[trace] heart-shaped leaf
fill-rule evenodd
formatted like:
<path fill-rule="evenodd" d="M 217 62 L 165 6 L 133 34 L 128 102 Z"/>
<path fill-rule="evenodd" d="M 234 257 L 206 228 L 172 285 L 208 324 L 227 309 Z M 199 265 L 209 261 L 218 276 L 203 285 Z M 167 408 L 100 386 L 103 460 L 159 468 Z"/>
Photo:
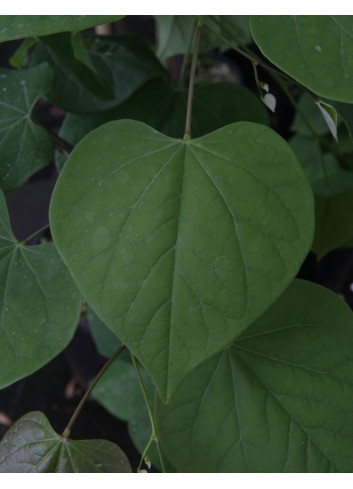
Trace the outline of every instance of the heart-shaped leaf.
<path fill-rule="evenodd" d="M 353 398 L 353 314 L 345 303 L 333 293 L 322 287 L 308 282 L 296 280 L 269 310 L 248 329 L 245 334 L 222 353 L 215 356 L 193 371 L 167 406 L 157 399 L 156 417 L 160 442 L 168 457 L 177 470 L 184 472 L 353 472 L 353 426 L 351 421 Z"/>
<path fill-rule="evenodd" d="M 103 16 L 81 15 L 79 16 L 71 15 L 3 15 L 0 18 L 0 42 L 32 36 L 43 36 L 63 31 L 82 30 L 98 25 L 116 21 L 125 16 L 113 16 L 107 15 Z"/>
<path fill-rule="evenodd" d="M 14 70 L 0 69 L 0 150 L 1 154 L 0 173 L 0 185 L 3 190 L 10 190 L 23 184 L 30 176 L 50 162 L 53 151 L 50 135 L 45 129 L 32 121 L 31 113 L 36 102 L 51 90 L 53 78 L 52 72 L 47 62 L 31 69 L 21 70 Z"/>
<path fill-rule="evenodd" d="M 78 323 L 81 306 L 81 296 L 68 271 L 52 243 L 43 244 L 36 246 L 25 246 L 17 242 L 11 232 L 4 195 L 0 192 L 0 349 L 1 366 L 0 373 L 0 387 L 4 387 L 19 379 L 32 373 L 44 365 L 62 351 L 72 338 Z"/>
<path fill-rule="evenodd" d="M 170 399 L 186 375 L 197 365 L 228 344 L 255 320 L 281 293 L 295 276 L 311 245 L 313 233 L 313 196 L 302 169 L 286 142 L 270 129 L 259 124 L 243 122 L 232 124 L 205 136 L 188 142 L 167 137 L 138 121 L 116 121 L 104 125 L 89 134 L 75 147 L 59 177 L 51 202 L 50 217 L 55 242 L 85 298 L 98 315 L 142 362 L 164 399 Z"/>
<path fill-rule="evenodd" d="M 115 444 L 109 441 L 97 439 L 93 440 L 73 440 L 64 438 L 56 433 L 43 413 L 39 412 L 30 412 L 18 420 L 6 433 L 0 443 L 0 473 L 54 473 L 63 472 L 67 473 L 77 472 L 81 473 L 124 472 L 131 472 L 130 464 L 124 452 Z"/>
<path fill-rule="evenodd" d="M 351 54 L 353 47 L 353 16 L 302 15 L 296 16 L 284 16 L 269 15 L 265 16 L 251 16 L 250 21 L 251 31 L 255 41 L 265 56 L 285 72 L 318 95 L 334 100 L 346 102 L 353 102 L 353 62 Z"/>

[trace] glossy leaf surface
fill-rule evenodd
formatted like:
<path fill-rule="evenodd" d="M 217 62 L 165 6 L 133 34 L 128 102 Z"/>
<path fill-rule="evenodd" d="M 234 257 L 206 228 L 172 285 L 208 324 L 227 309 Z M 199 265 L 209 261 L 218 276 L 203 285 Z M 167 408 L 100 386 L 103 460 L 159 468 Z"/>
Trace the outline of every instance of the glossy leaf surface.
<path fill-rule="evenodd" d="M 33 36 L 44 36 L 59 32 L 75 30 L 83 30 L 94 26 L 116 21 L 125 16 L 116 16 L 97 16 L 83 15 L 79 16 L 71 15 L 2 15 L 0 18 L 0 42 L 23 38 Z"/>
<path fill-rule="evenodd" d="M 311 189 L 297 160 L 285 141 L 270 129 L 258 124 L 243 122 L 232 124 L 200 138 L 186 142 L 165 136 L 140 122 L 123 120 L 105 124 L 88 135 L 75 147 L 59 177 L 51 202 L 50 217 L 54 240 L 87 301 L 97 314 L 138 358 L 151 376 L 163 398 L 169 399 L 185 377 L 194 367 L 229 343 L 247 327 L 274 301 L 293 279 L 311 245 L 313 229 L 313 201 Z"/>
<path fill-rule="evenodd" d="M 344 102 L 353 102 L 353 59 L 351 54 L 353 47 L 353 16 L 304 15 L 294 16 L 285 16 L 267 15 L 265 16 L 251 16 L 250 21 L 251 30 L 255 41 L 265 56 L 282 70 L 321 97 Z"/>
<path fill-rule="evenodd" d="M 131 472 L 130 464 L 124 452 L 116 445 L 110 441 L 97 439 L 93 440 L 70 440 L 64 439 L 56 433 L 43 413 L 39 412 L 30 412 L 18 420 L 6 433 L 0 443 L 0 473 L 74 473 L 104 473 Z"/>
<path fill-rule="evenodd" d="M 53 152 L 51 140 L 49 133 L 30 118 L 34 106 L 39 99 L 47 94 L 51 89 L 53 78 L 51 69 L 46 62 L 34 68 L 23 70 L 14 70 L 0 69 L 0 150 L 1 154 L 0 171 L 0 187 L 5 191 L 16 188 L 22 184 L 34 173 L 49 163 Z"/>
<path fill-rule="evenodd" d="M 157 400 L 156 416 L 161 444 L 176 469 L 185 472 L 353 472 L 353 430 L 351 419 L 353 396 L 353 316 L 348 306 L 334 294 L 320 286 L 307 282 L 296 280 L 261 318 L 256 321 L 241 337 L 222 353 L 213 357 L 193 371 L 167 406 Z"/>
<path fill-rule="evenodd" d="M 0 387 L 4 387 L 19 379 L 28 375 L 40 368 L 62 351 L 72 338 L 77 325 L 81 306 L 81 297 L 67 269 L 52 243 L 35 246 L 25 246 L 16 242 L 10 228 L 4 196 L 0 193 L 0 219 L 1 223 L 0 252 L 0 355 L 1 359 L 0 380 Z"/>

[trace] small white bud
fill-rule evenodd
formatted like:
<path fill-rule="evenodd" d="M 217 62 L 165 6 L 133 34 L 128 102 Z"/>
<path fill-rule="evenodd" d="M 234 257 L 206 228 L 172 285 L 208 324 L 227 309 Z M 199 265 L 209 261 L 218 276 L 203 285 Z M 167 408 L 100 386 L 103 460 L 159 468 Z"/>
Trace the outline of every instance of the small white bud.
<path fill-rule="evenodd" d="M 268 93 L 263 97 L 261 99 L 266 106 L 273 112 L 275 112 L 276 103 L 276 99 L 273 94 L 269 93 Z"/>

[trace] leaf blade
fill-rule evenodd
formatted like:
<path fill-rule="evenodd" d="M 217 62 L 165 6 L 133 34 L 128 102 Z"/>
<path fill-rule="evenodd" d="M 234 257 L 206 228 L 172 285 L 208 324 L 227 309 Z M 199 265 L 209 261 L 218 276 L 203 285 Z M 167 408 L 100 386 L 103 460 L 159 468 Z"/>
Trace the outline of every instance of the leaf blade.
<path fill-rule="evenodd" d="M 177 470 L 195 472 L 350 472 L 352 468 L 351 456 L 353 451 L 349 425 L 351 401 L 353 394 L 351 345 L 353 341 L 353 325 L 352 312 L 336 295 L 320 286 L 296 279 L 282 296 L 236 341 L 222 353 L 216 355 L 192 372 L 178 392 L 168 405 L 157 399 L 156 418 L 162 447 Z"/>
<path fill-rule="evenodd" d="M 101 318 L 141 361 L 164 396 L 169 398 L 189 371 L 213 352 L 222 348 L 245 329 L 280 293 L 293 277 L 311 244 L 313 220 L 312 193 L 301 168 L 286 143 L 268 128 L 252 123 L 235 123 L 189 143 L 167 137 L 137 121 L 117 121 L 100 126 L 77 145 L 59 178 L 52 200 L 50 215 L 54 240 L 90 305 Z M 102 162 L 97 166 L 93 164 L 83 180 L 82 161 L 96 161 Z M 247 263 L 244 270 L 244 251 L 238 239 L 252 243 L 250 247 L 245 247 Z M 249 200 L 249 192 L 263 204 L 255 206 Z M 264 265 L 261 247 L 265 247 L 268 265 Z M 253 272 L 262 269 L 261 279 Z M 265 139 L 268 153 L 264 163 Z M 264 295 L 260 290 L 265 286 L 269 293 Z M 271 214 L 279 216 L 271 222 Z M 235 221 L 238 214 L 241 226 Z M 75 227 L 69 223 L 75 218 Z M 247 272 L 251 278 L 247 285 Z"/>

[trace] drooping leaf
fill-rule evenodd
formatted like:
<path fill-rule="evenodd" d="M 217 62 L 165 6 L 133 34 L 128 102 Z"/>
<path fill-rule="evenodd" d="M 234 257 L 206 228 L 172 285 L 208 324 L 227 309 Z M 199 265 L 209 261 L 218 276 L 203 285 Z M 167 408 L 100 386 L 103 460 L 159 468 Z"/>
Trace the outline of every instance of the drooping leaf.
<path fill-rule="evenodd" d="M 304 93 L 300 98 L 298 105 L 300 110 L 296 111 L 294 119 L 290 129 L 298 134 L 312 137 L 312 133 L 307 124 L 306 120 L 318 135 L 323 135 L 328 133 L 329 129 L 326 123 L 316 105 L 313 97 L 309 93 Z M 305 118 L 304 122 L 303 118 L 301 114 L 303 114 Z"/>
<path fill-rule="evenodd" d="M 308 282 L 295 280 L 279 299 L 235 342 L 221 353 L 213 357 L 193 371 L 167 406 L 157 399 L 156 416 L 161 444 L 176 469 L 186 472 L 353 472 L 353 429 L 351 421 L 353 397 L 353 315 L 347 305 L 333 293 L 322 287 Z"/>
<path fill-rule="evenodd" d="M 109 36 L 93 37 L 87 49 L 87 54 L 95 68 L 95 72 L 89 69 L 86 64 L 76 59 L 71 42 L 70 34 L 66 33 L 46 37 L 41 39 L 34 48 L 31 57 L 31 65 L 46 61 L 53 67 L 55 74 L 55 84 L 49 98 L 52 103 L 70 112 L 87 113 L 110 109 L 120 104 L 148 80 L 155 78 L 168 76 L 166 71 L 146 44 L 138 37 L 129 35 L 110 38 Z M 113 87 L 113 92 L 104 92 L 107 83 Z"/>
<path fill-rule="evenodd" d="M 337 142 L 337 112 L 335 108 L 331 105 L 319 99 L 316 103 L 332 135 Z"/>
<path fill-rule="evenodd" d="M 99 25 L 116 21 L 124 17 L 123 15 L 118 16 L 108 15 L 97 16 L 83 15 L 79 16 L 71 15 L 2 15 L 0 18 L 0 42 L 23 38 L 33 36 L 44 36 L 60 32 L 76 30 L 74 31 L 82 30 Z"/>
<path fill-rule="evenodd" d="M 53 79 L 51 70 L 46 62 L 32 69 L 20 70 L 11 70 L 0 68 L 0 150 L 1 154 L 0 167 L 0 187 L 5 191 L 13 189 L 23 184 L 30 176 L 50 162 L 53 151 L 50 135 L 45 129 L 34 122 L 31 118 L 31 113 L 36 102 L 50 91 Z"/>
<path fill-rule="evenodd" d="M 53 88 L 48 95 L 48 99 L 52 104 L 67 110 L 78 111 L 81 106 L 85 106 L 85 111 L 94 111 L 94 104 L 101 105 L 102 107 L 114 105 L 114 101 L 115 95 L 112 81 L 109 73 L 98 73 L 89 68 L 87 64 L 78 59 L 74 50 L 70 33 L 61 33 L 41 38 L 31 52 L 30 59 L 30 65 L 34 66 L 42 62 L 47 62 L 53 69 L 55 75 Z M 92 108 L 87 104 L 93 104 Z"/>
<path fill-rule="evenodd" d="M 325 196 L 316 196 L 315 201 L 315 235 L 312 249 L 320 258 L 330 251 L 339 247 L 345 246 L 347 241 L 351 239 L 353 235 L 353 223 L 352 219 L 353 207 L 353 190 L 350 190 L 337 194 Z"/>
<path fill-rule="evenodd" d="M 28 38 L 23 41 L 9 60 L 10 65 L 16 68 L 22 68 L 26 66 L 28 62 L 28 55 L 30 48 L 32 48 L 38 41 L 37 39 L 33 38 Z"/>
<path fill-rule="evenodd" d="M 115 109 L 95 114 L 85 115 L 67 114 L 61 129 L 60 136 L 74 145 L 89 132 L 104 123 L 119 119 L 132 119 L 144 122 L 162 133 L 171 137 L 182 137 L 184 132 L 187 101 L 187 90 L 173 87 L 162 80 L 153 80 L 147 83 L 124 103 Z M 233 122 L 242 121 L 251 121 L 269 125 L 269 115 L 257 97 L 244 87 L 233 83 L 223 82 L 196 86 L 194 91 L 193 114 L 191 129 L 192 137 L 199 137 Z M 57 166 L 61 168 L 67 158 L 61 154 L 56 157 Z"/>
<path fill-rule="evenodd" d="M 200 138 L 186 142 L 165 136 L 140 122 L 123 120 L 108 123 L 93 131 L 76 146 L 59 177 L 51 202 L 50 217 L 54 240 L 87 301 L 97 314 L 141 361 L 164 399 L 169 399 L 189 372 L 204 360 L 227 345 L 255 320 L 280 294 L 292 280 L 311 246 L 313 229 L 313 199 L 310 187 L 299 164 L 287 143 L 268 127 L 248 122 L 235 123 Z"/>
<path fill-rule="evenodd" d="M 264 16 L 251 16 L 250 21 L 251 31 L 255 41 L 265 56 L 282 70 L 321 97 L 344 102 L 353 102 L 353 59 L 350 54 L 353 48 L 353 16 L 303 15 L 295 16 L 279 15 L 266 15 Z"/>
<path fill-rule="evenodd" d="M 30 374 L 44 365 L 62 351 L 72 338 L 76 328 L 80 312 L 81 300 L 80 294 L 73 282 L 71 276 L 52 243 L 35 246 L 25 246 L 16 241 L 11 231 L 4 195 L 0 193 L 0 321 L 0 355 L 1 359 L 0 380 L 0 387 L 5 387 L 13 382 Z"/>
<path fill-rule="evenodd" d="M 115 444 L 109 441 L 100 439 L 80 440 L 75 440 L 63 438 L 54 431 L 45 415 L 40 412 L 29 412 L 17 421 L 6 433 L 0 443 L 0 473 L 106 473 L 112 473 L 131 472 L 131 467 L 129 461 L 123 451 Z"/>

